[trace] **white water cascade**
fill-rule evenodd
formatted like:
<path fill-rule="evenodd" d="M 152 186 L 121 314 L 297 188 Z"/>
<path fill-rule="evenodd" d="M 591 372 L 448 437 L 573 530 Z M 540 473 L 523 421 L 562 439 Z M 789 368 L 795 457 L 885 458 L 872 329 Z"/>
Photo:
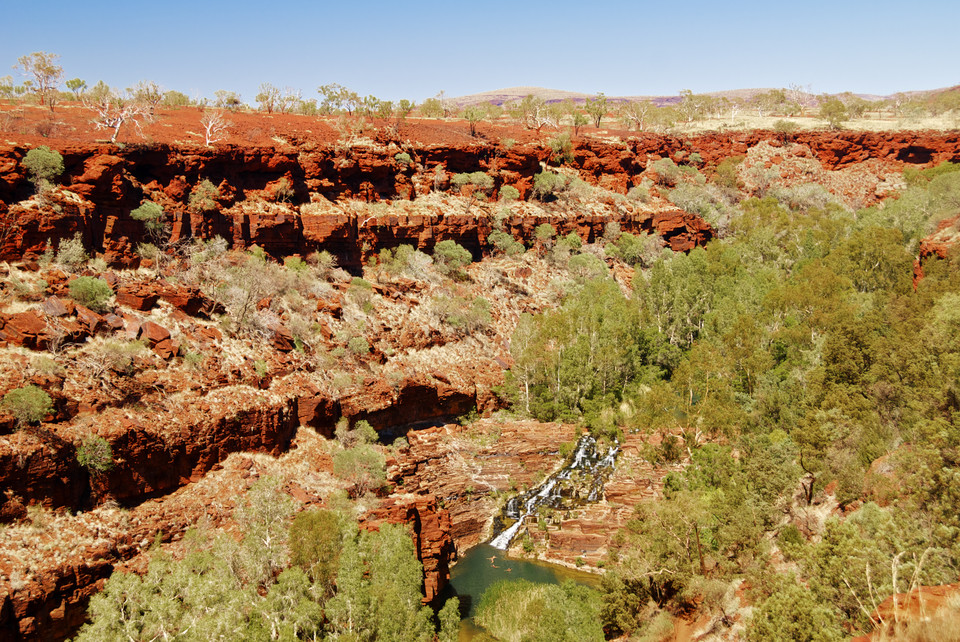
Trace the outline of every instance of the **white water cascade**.
<path fill-rule="evenodd" d="M 619 451 L 619 444 L 612 445 L 602 457 L 597 451 L 597 443 L 595 438 L 588 434 L 580 438 L 569 463 L 558 472 L 546 479 L 541 485 L 508 500 L 500 517 L 495 520 L 494 535 L 489 545 L 505 551 L 530 516 L 535 514 L 540 506 L 549 506 L 555 508 L 562 508 L 564 499 L 561 489 L 574 472 L 578 471 L 581 477 L 590 476 L 590 489 L 585 501 L 594 502 L 599 499 L 604 483 L 613 469 L 616 457 Z M 498 528 L 505 520 L 515 520 L 508 528 Z"/>

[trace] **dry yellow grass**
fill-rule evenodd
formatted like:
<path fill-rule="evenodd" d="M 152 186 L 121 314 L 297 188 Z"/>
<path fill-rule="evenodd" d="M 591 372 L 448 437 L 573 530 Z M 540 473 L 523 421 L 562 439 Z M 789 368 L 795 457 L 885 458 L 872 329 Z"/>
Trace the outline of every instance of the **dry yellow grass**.
<path fill-rule="evenodd" d="M 738 130 L 772 130 L 778 122 L 794 123 L 798 130 L 823 130 L 829 127 L 825 120 L 815 116 L 794 117 L 774 116 L 757 116 L 756 114 L 742 113 L 732 118 L 706 119 L 689 123 L 678 123 L 669 133 L 682 134 L 699 134 L 715 131 Z M 852 119 L 842 124 L 843 129 L 857 131 L 886 131 L 917 130 L 948 131 L 960 128 L 960 114 L 949 114 L 936 117 L 908 118 L 870 118 Z"/>

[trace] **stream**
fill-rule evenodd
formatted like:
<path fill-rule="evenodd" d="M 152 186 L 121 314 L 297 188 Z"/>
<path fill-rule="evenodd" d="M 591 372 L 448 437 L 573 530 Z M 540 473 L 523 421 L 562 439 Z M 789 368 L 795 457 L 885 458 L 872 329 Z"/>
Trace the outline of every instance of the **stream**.
<path fill-rule="evenodd" d="M 619 448 L 619 443 L 602 450 L 593 436 L 586 434 L 581 437 L 568 461 L 559 471 L 548 477 L 539 485 L 508 500 L 501 512 L 494 520 L 493 535 L 490 541 L 474 547 L 462 555 L 452 569 L 450 582 L 444 592 L 446 597 L 457 596 L 460 600 L 462 617 L 460 641 L 469 641 L 481 630 L 472 620 L 481 597 L 488 587 L 501 580 L 525 579 L 532 582 L 559 584 L 569 579 L 595 588 L 599 582 L 598 575 L 544 562 L 509 558 L 505 552 L 526 523 L 546 512 L 573 510 L 587 503 L 598 501 L 602 496 L 604 484 L 612 473 Z"/>
<path fill-rule="evenodd" d="M 494 519 L 494 535 L 490 542 L 491 547 L 507 550 L 520 529 L 527 523 L 528 518 L 537 516 L 541 508 L 553 510 L 570 510 L 586 503 L 596 502 L 600 499 L 605 482 L 613 472 L 616 456 L 620 450 L 618 444 L 609 447 L 605 453 L 599 452 L 596 439 L 591 434 L 585 434 L 579 440 L 570 461 L 558 472 L 550 476 L 538 486 L 508 500 L 501 514 Z"/>

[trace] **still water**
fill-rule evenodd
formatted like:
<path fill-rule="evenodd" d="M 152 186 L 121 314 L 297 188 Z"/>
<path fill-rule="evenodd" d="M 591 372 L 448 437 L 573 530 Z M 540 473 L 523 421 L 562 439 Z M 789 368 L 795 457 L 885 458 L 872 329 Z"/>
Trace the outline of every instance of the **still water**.
<path fill-rule="evenodd" d="M 483 593 L 497 581 L 524 579 L 533 583 L 558 584 L 570 580 L 593 587 L 599 586 L 599 576 L 541 562 L 507 558 L 505 553 L 516 536 L 541 510 L 569 510 L 601 499 L 604 485 L 613 471 L 619 448 L 617 443 L 601 445 L 592 435 L 585 434 L 578 441 L 572 455 L 561 469 L 535 487 L 508 500 L 501 513 L 494 520 L 494 535 L 490 542 L 476 546 L 465 553 L 451 571 L 451 579 L 443 598 L 456 595 L 459 599 L 462 619 L 460 633 L 460 642 L 469 642 L 482 630 L 474 624 L 473 619 Z"/>
<path fill-rule="evenodd" d="M 484 591 L 491 585 L 501 580 L 525 579 L 532 582 L 558 584 L 569 579 L 593 587 L 599 586 L 600 577 L 597 575 L 540 562 L 506 558 L 505 552 L 486 544 L 481 544 L 466 552 L 459 560 L 451 571 L 451 580 L 445 592 L 445 597 L 457 596 L 460 601 L 462 618 L 460 641 L 465 642 L 471 640 L 481 629 L 474 624 L 472 618 Z"/>

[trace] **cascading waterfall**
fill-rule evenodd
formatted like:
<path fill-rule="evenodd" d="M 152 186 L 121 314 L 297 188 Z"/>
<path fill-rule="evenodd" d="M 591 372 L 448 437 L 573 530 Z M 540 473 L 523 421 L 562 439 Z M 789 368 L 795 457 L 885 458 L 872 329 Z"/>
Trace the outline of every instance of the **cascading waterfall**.
<path fill-rule="evenodd" d="M 606 481 L 612 472 L 619 449 L 619 444 L 615 443 L 601 456 L 597 449 L 597 441 L 592 435 L 586 434 L 580 438 L 569 464 L 536 487 L 508 500 L 501 514 L 494 521 L 494 535 L 489 545 L 505 551 L 530 516 L 535 514 L 542 505 L 557 509 L 573 507 L 568 505 L 577 502 L 594 502 L 599 499 Z M 582 491 L 586 485 L 586 498 Z M 508 526 L 504 525 L 511 520 L 515 520 Z"/>

